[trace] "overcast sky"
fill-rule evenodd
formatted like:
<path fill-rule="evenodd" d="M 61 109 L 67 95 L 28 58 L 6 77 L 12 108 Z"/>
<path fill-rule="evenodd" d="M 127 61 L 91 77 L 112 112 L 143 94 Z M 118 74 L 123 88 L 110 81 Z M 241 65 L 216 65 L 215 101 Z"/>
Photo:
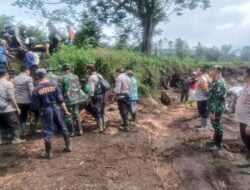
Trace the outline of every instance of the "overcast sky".
<path fill-rule="evenodd" d="M 234 49 L 240 48 L 247 45 L 250 45 L 250 0 L 211 0 L 212 4 L 212 7 L 206 10 L 198 9 L 191 11 L 185 11 L 183 16 L 180 17 L 176 16 L 172 16 L 170 22 L 161 24 L 159 28 L 163 30 L 160 36 L 170 39 L 175 39 L 179 37 L 188 41 L 191 45 L 195 45 L 199 41 L 209 46 L 220 46 L 224 44 L 232 44 Z M 10 16 L 15 16 L 16 19 L 22 20 L 31 23 L 35 23 L 36 20 L 41 20 L 41 18 L 35 17 L 27 14 L 25 9 L 21 9 L 10 5 L 13 0 L 0 0 L 0 14 L 4 14 Z"/>

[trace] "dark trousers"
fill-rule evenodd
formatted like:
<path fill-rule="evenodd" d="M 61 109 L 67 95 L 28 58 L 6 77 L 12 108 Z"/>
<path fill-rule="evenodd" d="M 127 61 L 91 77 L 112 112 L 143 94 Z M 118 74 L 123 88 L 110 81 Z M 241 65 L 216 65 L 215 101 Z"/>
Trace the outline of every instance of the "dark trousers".
<path fill-rule="evenodd" d="M 18 129 L 19 127 L 19 122 L 16 112 L 14 111 L 15 112 L 1 113 L 0 114 L 0 128 L 2 132 L 2 130 L 9 131 L 10 131 L 12 135 L 14 135 L 14 131 Z M 3 133 L 0 134 L 1 136 Z"/>
<path fill-rule="evenodd" d="M 118 106 L 121 117 L 123 121 L 123 125 L 128 126 L 128 115 L 131 109 L 131 105 L 130 102 L 129 97 L 126 97 L 118 99 Z"/>
<path fill-rule="evenodd" d="M 93 97 L 92 97 L 90 102 L 89 103 L 86 107 L 86 109 L 93 117 L 97 119 L 99 118 L 103 118 L 105 114 L 105 104 L 104 95 L 97 95 Z"/>
<path fill-rule="evenodd" d="M 219 113 L 215 114 L 215 119 L 211 121 L 212 125 L 214 129 L 214 141 L 217 146 L 221 146 L 223 135 L 223 129 L 221 125 L 221 123 L 222 113 Z"/>
<path fill-rule="evenodd" d="M 25 123 L 27 122 L 28 114 L 31 113 L 32 113 L 32 120 L 31 124 L 35 124 L 37 123 L 39 119 L 39 115 L 38 110 L 35 111 L 31 109 L 31 104 L 18 104 L 19 107 L 21 111 L 21 113 L 19 117 L 20 124 L 21 123 Z"/>
<path fill-rule="evenodd" d="M 54 124 L 55 124 L 59 132 L 60 132 L 64 135 L 62 136 L 68 136 L 69 134 L 66 125 L 64 121 L 63 114 L 61 108 L 57 107 L 48 107 L 41 110 L 41 117 L 43 129 L 43 137 L 46 143 L 47 142 L 51 142 L 52 138 L 54 134 Z"/>
<path fill-rule="evenodd" d="M 248 125 L 241 123 L 240 124 L 240 131 L 242 140 L 248 150 L 250 150 L 250 136 L 246 134 L 246 131 L 245 133 L 247 126 Z"/>
<path fill-rule="evenodd" d="M 29 111 L 30 111 L 30 104 L 18 104 L 19 107 L 21 111 L 20 118 L 19 116 L 20 123 L 26 123 Z"/>
<path fill-rule="evenodd" d="M 187 102 L 189 97 L 189 93 L 187 89 L 187 91 L 185 90 L 184 89 L 181 93 L 181 102 Z"/>
<path fill-rule="evenodd" d="M 208 116 L 208 113 L 207 100 L 203 101 L 197 101 L 197 104 L 198 112 L 200 116 L 200 117 L 205 118 L 209 117 Z"/>

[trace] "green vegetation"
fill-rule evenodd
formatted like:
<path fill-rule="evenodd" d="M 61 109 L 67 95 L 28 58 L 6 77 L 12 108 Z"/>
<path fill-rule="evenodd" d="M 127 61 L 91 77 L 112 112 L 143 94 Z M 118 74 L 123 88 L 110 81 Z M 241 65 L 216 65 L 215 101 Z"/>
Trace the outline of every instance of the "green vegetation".
<path fill-rule="evenodd" d="M 48 59 L 48 63 L 51 64 L 54 68 L 59 69 L 59 64 L 66 62 L 71 63 L 73 67 L 75 72 L 81 77 L 86 77 L 86 65 L 95 62 L 97 67 L 98 71 L 106 77 L 109 81 L 114 82 L 115 70 L 118 68 L 132 69 L 135 72 L 140 84 L 140 91 L 146 94 L 150 94 L 154 93 L 156 89 L 160 88 L 163 80 L 175 72 L 182 73 L 193 70 L 199 66 L 203 66 L 208 68 L 216 64 L 220 64 L 229 66 L 234 65 L 241 65 L 246 63 L 242 61 L 226 62 L 208 62 L 202 61 L 196 58 L 188 58 L 180 59 L 174 56 L 147 56 L 139 52 L 132 51 L 128 50 L 119 50 L 99 48 L 94 49 L 88 48 L 81 48 L 74 46 L 62 46 L 59 52 L 56 53 Z"/>

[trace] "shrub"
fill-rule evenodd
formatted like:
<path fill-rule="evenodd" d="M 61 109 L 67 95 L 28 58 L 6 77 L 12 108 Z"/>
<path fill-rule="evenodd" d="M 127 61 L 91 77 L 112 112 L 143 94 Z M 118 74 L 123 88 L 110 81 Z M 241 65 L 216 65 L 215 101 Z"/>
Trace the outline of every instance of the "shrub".
<path fill-rule="evenodd" d="M 115 72 L 117 68 L 121 68 L 130 69 L 134 71 L 139 83 L 139 87 L 141 92 L 147 94 L 151 94 L 155 91 L 160 87 L 162 81 L 174 72 L 177 72 L 181 74 L 185 72 L 191 72 L 196 68 L 200 66 L 204 66 L 208 68 L 215 64 L 219 64 L 216 62 L 207 62 L 201 61 L 197 59 L 192 58 L 188 58 L 181 60 L 175 57 L 163 56 L 147 56 L 138 52 L 133 51 L 129 50 L 121 50 L 98 48 L 94 49 L 90 48 L 81 48 L 74 46 L 62 46 L 58 52 L 49 57 L 48 61 L 51 66 L 58 70 L 59 69 L 59 65 L 66 62 L 72 64 L 74 70 L 76 74 L 80 77 L 87 77 L 86 65 L 95 62 L 97 70 L 101 74 L 112 83 L 114 83 L 115 77 Z M 219 63 L 225 65 L 231 64 L 234 65 L 239 65 L 243 63 L 236 62 L 232 63 L 228 62 L 229 63 Z"/>

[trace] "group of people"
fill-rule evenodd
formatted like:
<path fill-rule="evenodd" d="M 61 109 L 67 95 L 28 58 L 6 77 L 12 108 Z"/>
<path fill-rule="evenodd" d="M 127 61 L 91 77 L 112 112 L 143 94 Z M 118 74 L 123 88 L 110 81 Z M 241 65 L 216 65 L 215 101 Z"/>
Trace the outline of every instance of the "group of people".
<path fill-rule="evenodd" d="M 17 26 L 11 23 L 5 25 L 2 32 L 3 36 L 3 39 L 0 39 L 0 67 L 4 67 L 10 70 L 9 60 L 17 57 L 25 61 L 27 67 L 31 67 L 35 66 L 36 67 L 39 63 L 40 56 L 44 53 L 48 54 L 52 54 L 57 51 L 60 42 L 64 41 L 68 44 L 73 44 L 76 36 L 76 32 L 72 26 L 67 25 L 67 39 L 64 39 L 53 23 L 50 20 L 47 25 L 49 32 L 48 39 L 43 42 L 36 39 L 36 38 L 29 36 L 27 27 L 24 25 Z"/>
<path fill-rule="evenodd" d="M 64 152 L 71 152 L 70 137 L 76 136 L 81 136 L 84 130 L 84 127 L 81 122 L 79 114 L 80 109 L 86 109 L 96 120 L 97 126 L 94 132 L 100 133 L 104 131 L 106 127 L 105 108 L 105 98 L 110 86 L 101 74 L 97 73 L 94 64 L 87 65 L 87 70 L 89 75 L 89 79 L 81 79 L 72 72 L 70 65 L 65 63 L 61 65 L 62 72 L 61 76 L 56 75 L 51 67 L 46 68 L 39 68 L 35 70 L 36 86 L 34 86 L 34 79 L 30 76 L 31 70 L 24 65 L 20 68 L 20 74 L 11 80 L 5 68 L 0 69 L 0 135 L 0 139 L 3 144 L 6 139 L 2 138 L 6 136 L 6 130 L 10 131 L 11 140 L 12 144 L 23 143 L 26 136 L 34 135 L 37 130 L 37 123 L 41 120 L 43 135 L 46 150 L 39 155 L 43 158 L 52 158 L 52 139 L 55 130 L 54 125 L 58 130 L 63 136 L 65 144 Z M 130 128 L 129 114 L 131 113 L 131 120 L 136 121 L 137 117 L 136 110 L 136 104 L 138 100 L 138 90 L 137 81 L 132 70 L 128 71 L 119 68 L 116 72 L 116 85 L 114 91 L 117 96 L 118 105 L 122 120 L 122 124 L 119 130 L 128 132 Z M 31 118 L 28 126 L 27 124 L 27 118 Z"/>
<path fill-rule="evenodd" d="M 215 132 L 214 131 L 214 136 L 212 141 L 208 143 L 210 150 L 216 150 L 220 149 L 222 141 L 223 135 L 223 129 L 221 126 L 221 117 L 225 110 L 226 86 L 225 80 L 222 77 L 222 66 L 216 66 L 211 69 L 209 73 L 205 73 L 205 69 L 200 67 L 194 72 L 190 78 L 186 75 L 182 80 L 181 85 L 181 102 L 187 102 L 190 97 L 190 102 L 196 101 L 197 103 L 198 112 L 200 117 L 200 125 L 196 126 L 198 131 L 203 131 L 207 129 L 208 122 L 208 118 L 210 119 Z"/>
<path fill-rule="evenodd" d="M 184 78 L 182 82 L 182 90 L 181 101 L 188 100 L 188 92 L 190 89 L 194 91 L 193 98 L 197 103 L 198 112 L 200 117 L 200 125 L 196 126 L 198 131 L 202 131 L 207 130 L 208 120 L 210 118 L 214 131 L 214 135 L 212 141 L 207 142 L 207 144 L 212 151 L 219 150 L 221 147 L 223 136 L 224 131 L 222 125 L 221 119 L 223 114 L 225 110 L 225 100 L 227 92 L 227 89 L 225 81 L 222 76 L 222 66 L 216 66 L 211 69 L 209 73 L 205 74 L 205 69 L 199 67 L 193 75 L 191 79 Z M 246 147 L 246 162 L 241 163 L 236 166 L 243 168 L 242 172 L 246 174 L 250 174 L 250 111 L 250 68 L 247 68 L 244 72 L 243 76 L 245 84 L 245 87 L 240 91 L 235 107 L 235 121 L 239 123 L 240 127 L 240 131 L 242 140 Z"/>

